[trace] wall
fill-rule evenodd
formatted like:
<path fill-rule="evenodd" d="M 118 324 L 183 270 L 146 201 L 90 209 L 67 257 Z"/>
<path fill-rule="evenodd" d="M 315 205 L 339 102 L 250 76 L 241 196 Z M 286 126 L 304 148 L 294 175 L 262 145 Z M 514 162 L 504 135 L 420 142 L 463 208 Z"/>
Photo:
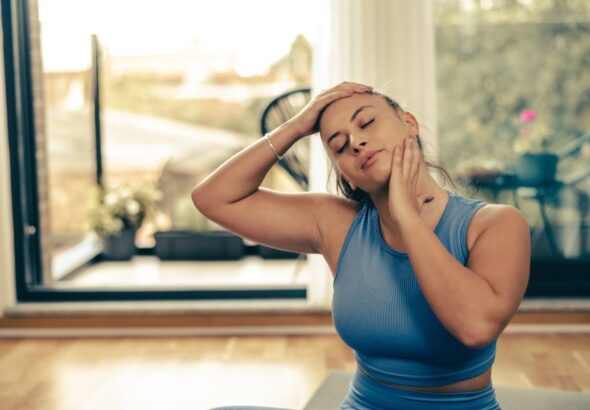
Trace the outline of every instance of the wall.
<path fill-rule="evenodd" d="M 0 317 L 2 316 L 6 306 L 14 304 L 16 299 L 15 295 L 14 274 L 13 243 L 12 208 L 11 203 L 9 155 L 8 148 L 8 136 L 6 120 L 6 110 L 5 83 L 3 79 L 0 82 Z M 3 42 L 3 34 L 0 30 L 0 73 L 4 73 Z"/>

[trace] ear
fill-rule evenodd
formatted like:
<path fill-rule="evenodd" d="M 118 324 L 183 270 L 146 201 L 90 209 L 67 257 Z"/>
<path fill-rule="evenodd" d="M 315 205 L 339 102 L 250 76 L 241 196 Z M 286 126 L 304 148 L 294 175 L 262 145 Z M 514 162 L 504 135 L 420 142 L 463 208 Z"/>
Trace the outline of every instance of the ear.
<path fill-rule="evenodd" d="M 405 124 L 408 130 L 410 135 L 415 136 L 419 134 L 419 125 L 417 120 L 413 114 L 411 112 L 405 111 L 403 114 Z"/>

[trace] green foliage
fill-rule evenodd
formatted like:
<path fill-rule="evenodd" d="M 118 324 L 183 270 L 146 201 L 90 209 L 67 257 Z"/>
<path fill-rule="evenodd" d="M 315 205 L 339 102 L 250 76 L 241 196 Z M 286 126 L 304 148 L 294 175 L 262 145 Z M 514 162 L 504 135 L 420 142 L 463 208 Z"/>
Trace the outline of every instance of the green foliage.
<path fill-rule="evenodd" d="M 92 189 L 91 199 L 86 204 L 86 218 L 83 223 L 85 229 L 94 231 L 101 236 L 114 235 L 126 228 L 139 229 L 143 223 L 153 221 L 156 215 L 158 202 L 162 199 L 163 193 L 154 183 L 142 183 L 131 185 L 117 185 L 113 187 L 106 187 L 98 186 Z"/>
<path fill-rule="evenodd" d="M 436 35 L 438 98 L 438 130 L 441 142 L 441 162 L 454 174 L 462 162 L 475 159 L 483 160 L 492 156 L 505 163 L 514 161 L 513 143 L 519 132 L 519 112 L 532 107 L 548 125 L 552 134 L 548 147 L 549 151 L 557 149 L 581 134 L 590 126 L 590 73 L 587 69 L 590 59 L 590 22 L 563 21 L 566 16 L 590 15 L 590 2 L 570 1 L 536 1 L 530 8 L 514 0 L 483 2 L 493 6 L 486 10 L 479 6 L 467 20 L 466 13 L 459 10 L 457 1 L 441 0 L 437 3 Z"/>

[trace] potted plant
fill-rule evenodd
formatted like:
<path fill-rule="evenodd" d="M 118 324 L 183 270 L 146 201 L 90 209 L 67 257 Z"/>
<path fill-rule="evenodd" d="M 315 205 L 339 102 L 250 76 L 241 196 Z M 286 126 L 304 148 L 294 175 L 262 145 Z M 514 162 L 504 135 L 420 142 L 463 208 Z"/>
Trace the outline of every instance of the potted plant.
<path fill-rule="evenodd" d="M 162 260 L 239 260 L 244 254 L 244 243 L 241 237 L 221 227 L 206 217 L 194 207 L 192 201 L 187 194 L 187 198 L 179 198 L 175 203 L 174 213 L 175 217 L 174 222 L 175 228 L 162 231 L 154 232 L 155 243 L 155 253 Z"/>
<path fill-rule="evenodd" d="M 154 220 L 157 212 L 157 203 L 162 197 L 162 193 L 153 183 L 143 183 L 134 185 L 125 185 L 121 184 L 108 188 L 101 186 L 96 187 L 93 191 L 91 199 L 87 205 L 85 225 L 87 229 L 93 230 L 103 240 L 103 256 L 110 260 L 130 260 L 135 253 L 135 235 L 137 230 L 146 222 Z"/>
<path fill-rule="evenodd" d="M 552 183 L 555 179 L 557 168 L 558 156 L 548 151 L 549 142 L 552 134 L 551 128 L 543 121 L 538 120 L 536 112 L 532 109 L 525 109 L 520 114 L 520 126 L 519 135 L 515 138 L 513 148 L 515 153 L 519 155 L 516 162 L 515 168 L 515 172 L 521 185 L 528 186 L 538 186 Z"/>

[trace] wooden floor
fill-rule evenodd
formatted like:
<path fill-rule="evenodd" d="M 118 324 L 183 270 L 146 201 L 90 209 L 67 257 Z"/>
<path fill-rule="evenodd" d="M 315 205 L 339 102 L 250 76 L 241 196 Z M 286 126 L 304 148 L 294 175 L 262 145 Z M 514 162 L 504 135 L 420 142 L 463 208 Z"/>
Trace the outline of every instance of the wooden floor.
<path fill-rule="evenodd" d="M 119 409 L 207 409 L 217 406 L 236 404 L 301 408 L 331 369 L 354 371 L 355 365 L 351 350 L 336 336 L 272 336 L 216 337 L 202 337 L 101 339 L 0 339 L 0 409 L 50 410 Z M 590 334 L 533 335 L 503 334 L 498 341 L 496 361 L 493 368 L 492 378 L 494 386 L 537 387 L 590 392 Z"/>

